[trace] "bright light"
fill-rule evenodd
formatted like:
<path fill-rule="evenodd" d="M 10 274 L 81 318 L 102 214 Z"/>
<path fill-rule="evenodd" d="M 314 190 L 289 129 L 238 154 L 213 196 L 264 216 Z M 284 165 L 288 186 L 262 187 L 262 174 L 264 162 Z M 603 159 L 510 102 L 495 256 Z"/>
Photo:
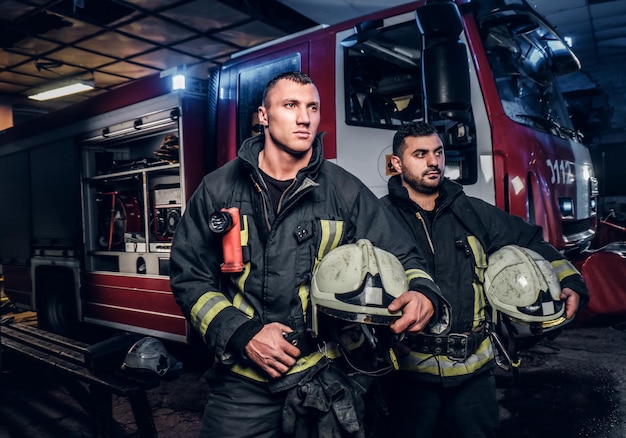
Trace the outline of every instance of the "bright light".
<path fill-rule="evenodd" d="M 561 212 L 562 217 L 572 217 L 574 213 L 574 203 L 572 199 L 573 198 L 565 197 L 560 197 L 559 200 L 559 205 Z"/>
<path fill-rule="evenodd" d="M 57 98 L 93 89 L 94 88 L 93 81 L 82 81 L 60 86 L 51 90 L 27 96 L 31 99 L 39 101 L 43 101 Z"/>
<path fill-rule="evenodd" d="M 172 78 L 172 89 L 173 91 L 178 90 L 184 90 L 186 85 L 185 82 L 185 75 L 181 74 L 175 74 Z"/>
<path fill-rule="evenodd" d="M 572 37 L 564 36 L 566 37 L 563 37 L 564 40 L 567 45 L 567 46 L 571 48 L 573 45 L 573 41 Z"/>
<path fill-rule="evenodd" d="M 583 165 L 582 170 L 582 175 L 584 180 L 587 181 L 590 179 L 591 175 L 591 171 L 588 165 Z"/>

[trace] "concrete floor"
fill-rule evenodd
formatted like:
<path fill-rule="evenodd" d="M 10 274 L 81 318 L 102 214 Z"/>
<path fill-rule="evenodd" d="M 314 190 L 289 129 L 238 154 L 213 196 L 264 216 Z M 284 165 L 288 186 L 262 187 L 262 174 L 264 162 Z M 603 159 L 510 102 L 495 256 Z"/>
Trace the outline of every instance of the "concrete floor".
<path fill-rule="evenodd" d="M 501 377 L 498 392 L 500 404 L 502 437 L 517 437 L 532 438 L 549 436 L 556 437 L 626 438 L 626 323 L 613 325 L 590 327 L 579 327 L 571 326 L 553 341 L 543 341 L 525 353 L 523 357 L 519 380 L 510 386 L 505 385 L 507 379 Z"/>
<path fill-rule="evenodd" d="M 524 353 L 518 381 L 512 382 L 509 375 L 498 373 L 498 397 L 500 401 L 503 438 L 572 437 L 624 438 L 626 434 L 626 323 L 579 327 L 571 325 L 555 340 L 542 342 Z M 90 418 L 74 399 L 46 373 L 23 369 L 4 372 L 0 392 L 0 437 L 59 438 L 93 437 Z M 163 381 L 159 387 L 148 391 L 159 438 L 184 438 L 197 436 L 205 400 L 206 384 L 203 378 L 203 368 L 185 360 L 186 370 L 177 380 Z M 128 401 L 114 396 L 113 413 L 118 425 L 119 436 L 132 436 L 136 429 Z"/>

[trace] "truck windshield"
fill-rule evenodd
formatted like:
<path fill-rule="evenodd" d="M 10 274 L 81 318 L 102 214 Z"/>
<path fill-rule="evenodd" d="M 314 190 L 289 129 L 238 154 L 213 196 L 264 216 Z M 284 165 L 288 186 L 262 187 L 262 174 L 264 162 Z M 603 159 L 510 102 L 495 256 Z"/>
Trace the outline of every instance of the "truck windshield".
<path fill-rule="evenodd" d="M 484 17 L 481 23 L 481 35 L 505 113 L 514 121 L 567 138 L 574 138 L 574 132 L 564 100 L 559 89 L 556 74 L 566 72 L 573 64 L 571 54 L 553 32 L 529 15 L 512 11 L 505 11 Z"/>

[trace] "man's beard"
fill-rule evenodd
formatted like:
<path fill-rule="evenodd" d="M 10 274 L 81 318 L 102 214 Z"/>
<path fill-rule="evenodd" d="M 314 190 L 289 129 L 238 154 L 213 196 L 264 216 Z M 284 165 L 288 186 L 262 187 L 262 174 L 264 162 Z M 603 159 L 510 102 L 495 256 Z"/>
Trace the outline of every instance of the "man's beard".
<path fill-rule="evenodd" d="M 425 177 L 417 178 L 411 175 L 410 178 L 404 178 L 405 182 L 414 190 L 419 193 L 430 195 L 438 192 L 443 180 L 443 172 L 438 169 L 440 173 L 440 177 L 436 184 L 424 184 L 424 181 L 426 181 Z M 433 171 L 430 168 L 428 172 Z"/>

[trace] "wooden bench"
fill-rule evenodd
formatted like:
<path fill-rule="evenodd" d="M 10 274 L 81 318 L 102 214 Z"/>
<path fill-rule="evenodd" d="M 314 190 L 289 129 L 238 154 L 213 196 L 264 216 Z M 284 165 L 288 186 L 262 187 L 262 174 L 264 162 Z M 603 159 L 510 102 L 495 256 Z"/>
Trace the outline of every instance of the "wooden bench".
<path fill-rule="evenodd" d="M 156 437 L 157 435 L 150 405 L 145 390 L 158 386 L 159 379 L 142 380 L 123 375 L 120 371 L 110 370 L 99 372 L 92 372 L 93 367 L 87 362 L 89 345 L 66 337 L 61 336 L 21 323 L 8 322 L 1 326 L 0 339 L 3 347 L 6 351 L 15 353 L 49 369 L 59 376 L 59 382 L 63 384 L 83 409 L 89 413 L 94 421 L 95 437 L 114 437 L 113 394 L 125 397 L 129 399 L 137 427 L 138 437 Z"/>

